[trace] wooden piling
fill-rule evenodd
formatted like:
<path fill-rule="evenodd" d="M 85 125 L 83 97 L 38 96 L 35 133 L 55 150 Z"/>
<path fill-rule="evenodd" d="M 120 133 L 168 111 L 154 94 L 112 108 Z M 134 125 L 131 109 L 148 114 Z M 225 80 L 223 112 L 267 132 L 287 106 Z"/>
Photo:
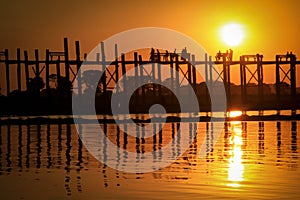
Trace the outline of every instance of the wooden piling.
<path fill-rule="evenodd" d="M 197 80 L 196 79 L 196 75 L 197 71 L 196 70 L 195 59 L 195 55 L 192 55 L 192 63 L 191 63 L 193 67 L 192 68 L 192 85 L 195 90 L 196 88 Z"/>
<path fill-rule="evenodd" d="M 208 101 L 210 97 L 209 98 L 208 83 L 209 79 L 208 70 L 208 64 L 209 66 L 208 60 L 208 56 L 206 52 L 205 54 L 205 58 L 204 56 L 205 62 L 205 67 L 204 65 L 205 69 L 205 79 L 204 77 L 206 87 L 207 87 L 205 94 L 206 98 L 206 101 Z"/>
<path fill-rule="evenodd" d="M 57 81 L 57 88 L 60 88 L 60 83 L 61 85 L 60 81 L 61 77 L 60 79 L 61 76 L 60 71 L 60 58 L 59 56 L 56 62 L 56 67 Z"/>
<path fill-rule="evenodd" d="M 292 54 L 290 56 L 290 77 L 291 93 L 291 100 L 293 109 L 295 108 L 296 100 L 296 56 Z"/>
<path fill-rule="evenodd" d="M 127 83 L 126 85 L 127 80 L 125 79 L 127 79 L 126 74 L 126 69 L 125 54 L 123 53 L 122 52 L 121 57 L 122 72 L 123 80 L 123 94 L 126 98 L 126 89 Z"/>
<path fill-rule="evenodd" d="M 64 38 L 64 47 L 65 63 L 65 76 L 67 80 L 70 80 L 70 72 L 69 68 L 70 68 L 69 60 L 69 56 L 68 43 L 68 38 Z"/>
<path fill-rule="evenodd" d="M 18 91 L 20 92 L 22 88 L 21 87 L 22 83 L 21 85 L 21 55 L 20 48 L 17 48 L 17 81 Z"/>
<path fill-rule="evenodd" d="M 10 72 L 9 63 L 9 59 L 8 55 L 9 57 L 8 49 L 5 49 L 5 58 L 6 74 L 6 83 L 7 93 L 7 97 L 10 93 Z"/>
<path fill-rule="evenodd" d="M 116 43 L 115 45 L 115 73 L 116 87 L 116 92 L 118 95 L 119 91 L 119 87 L 117 87 L 117 84 L 119 80 L 119 71 L 118 56 L 119 58 L 118 53 L 118 47 Z"/>
<path fill-rule="evenodd" d="M 49 70 L 50 71 L 49 67 L 49 63 L 50 51 L 49 49 L 46 49 L 46 57 L 45 61 L 46 60 L 45 64 L 46 76 L 46 90 L 49 95 L 50 86 L 49 81 L 49 74 L 50 76 L 49 72 L 50 74 Z"/>
<path fill-rule="evenodd" d="M 28 90 L 29 84 L 29 72 L 28 57 L 28 52 L 26 51 L 24 51 L 24 58 L 25 72 L 26 89 L 27 90 Z"/>
<path fill-rule="evenodd" d="M 35 49 L 35 77 L 38 78 L 40 77 L 39 60 L 39 54 L 38 49 Z"/>
<path fill-rule="evenodd" d="M 263 93 L 263 77 L 262 60 L 262 55 L 257 54 L 257 72 L 258 88 L 258 94 L 260 106 L 263 102 L 263 98 L 264 96 Z"/>
<path fill-rule="evenodd" d="M 138 63 L 138 53 L 136 52 L 134 52 L 134 69 L 135 75 L 134 73 L 135 77 L 135 81 L 134 79 L 135 85 L 135 89 L 137 89 L 140 82 L 139 71 L 138 66 L 139 68 Z M 137 91 L 135 97 L 136 95 L 136 99 L 137 99 L 139 95 L 138 90 L 135 91 Z"/>
<path fill-rule="evenodd" d="M 104 42 L 101 42 L 101 47 L 102 63 L 102 72 L 103 80 L 101 76 L 101 78 L 103 81 L 103 93 L 106 93 L 107 89 L 106 80 L 106 60 L 105 53 Z"/>
<path fill-rule="evenodd" d="M 153 91 L 154 99 L 156 99 L 157 93 L 156 89 L 156 85 L 154 84 L 153 83 L 154 83 L 156 78 L 155 75 L 156 71 L 155 73 L 156 69 L 155 71 L 155 63 L 152 62 L 152 82 Z M 159 63 L 160 58 L 160 54 L 158 51 L 157 56 L 157 60 Z"/>
<path fill-rule="evenodd" d="M 192 85 L 192 71 L 191 73 L 192 68 L 191 63 L 191 59 L 189 55 L 188 59 L 187 68 L 188 72 L 187 70 L 188 78 L 187 76 L 188 80 L 188 84 L 191 85 Z M 193 91 L 189 90 L 189 96 L 191 96 L 191 92 Z"/>
<path fill-rule="evenodd" d="M 213 74 L 212 76 L 213 72 L 213 67 L 212 56 L 209 56 L 209 89 L 210 91 L 208 92 L 212 93 L 210 95 L 212 96 L 214 91 L 213 90 L 212 86 L 213 88 Z"/>
<path fill-rule="evenodd" d="M 175 92 L 173 91 L 175 91 L 174 84 L 174 76 L 173 63 L 173 59 L 171 56 L 170 61 L 170 76 L 171 80 L 170 78 L 171 82 L 171 91 Z"/>
<path fill-rule="evenodd" d="M 176 55 L 175 60 L 176 73 L 175 78 L 176 76 L 175 80 L 176 78 L 175 82 L 176 80 L 176 95 L 180 96 L 180 85 L 179 80 L 180 82 L 179 77 L 179 72 L 180 74 L 179 67 L 179 57 L 180 56 Z"/>
<path fill-rule="evenodd" d="M 157 74 L 158 84 L 159 82 L 158 87 L 158 92 L 159 100 L 163 99 L 162 98 L 162 93 L 161 95 L 162 91 L 161 86 L 161 80 L 162 82 L 161 77 L 161 66 L 160 62 L 161 58 L 160 60 L 160 54 L 159 56 L 158 60 L 159 58 L 157 65 Z"/>
<path fill-rule="evenodd" d="M 146 100 L 145 97 L 145 87 L 143 84 L 142 89 L 142 102 L 144 105 Z M 140 71 L 140 76 L 143 77 L 144 77 L 143 72 L 143 66 L 140 64 L 139 63 L 140 69 L 139 67 Z M 142 57 L 143 56 L 139 55 L 139 62 L 142 63 Z"/>
<path fill-rule="evenodd" d="M 75 42 L 76 54 L 76 60 L 77 74 L 78 90 L 78 94 L 80 98 L 82 94 L 82 83 L 81 72 L 80 67 L 82 63 L 80 59 L 80 46 L 79 41 L 77 41 Z"/>
<path fill-rule="evenodd" d="M 246 102 L 246 92 L 245 77 L 245 73 L 244 58 L 243 56 L 240 56 L 240 79 L 241 95 L 241 100 L 244 105 Z"/>
<path fill-rule="evenodd" d="M 279 59 L 279 55 L 276 55 L 276 93 L 278 105 L 280 102 L 280 92 L 281 94 L 280 89 L 281 91 L 280 86 L 281 88 L 280 83 L 280 70 Z"/>

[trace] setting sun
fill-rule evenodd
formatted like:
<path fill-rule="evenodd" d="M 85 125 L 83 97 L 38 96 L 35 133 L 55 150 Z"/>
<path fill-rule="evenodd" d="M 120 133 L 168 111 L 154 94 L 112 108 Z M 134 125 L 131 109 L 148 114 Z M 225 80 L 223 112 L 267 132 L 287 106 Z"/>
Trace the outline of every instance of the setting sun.
<path fill-rule="evenodd" d="M 235 46 L 239 45 L 242 41 L 244 37 L 244 32 L 242 26 L 238 24 L 227 24 L 223 26 L 220 31 L 220 35 L 222 39 L 227 45 L 231 46 Z"/>

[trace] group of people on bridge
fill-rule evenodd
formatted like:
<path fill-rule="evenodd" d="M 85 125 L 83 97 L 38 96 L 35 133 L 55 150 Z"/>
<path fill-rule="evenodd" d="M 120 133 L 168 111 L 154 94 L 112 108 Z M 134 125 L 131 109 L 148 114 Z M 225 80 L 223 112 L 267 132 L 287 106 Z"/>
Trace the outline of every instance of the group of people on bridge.
<path fill-rule="evenodd" d="M 163 60 L 164 61 L 171 61 L 178 56 L 182 57 L 181 58 L 181 60 L 185 60 L 190 59 L 190 53 L 188 53 L 186 47 L 183 49 L 182 49 L 181 53 L 176 53 L 176 49 L 175 48 L 174 52 L 170 52 L 167 50 L 164 51 L 166 52 L 161 52 L 157 49 L 156 48 L 156 53 L 154 48 L 151 48 L 150 57 L 150 61 L 155 62 Z M 162 56 L 162 60 L 161 58 Z"/>

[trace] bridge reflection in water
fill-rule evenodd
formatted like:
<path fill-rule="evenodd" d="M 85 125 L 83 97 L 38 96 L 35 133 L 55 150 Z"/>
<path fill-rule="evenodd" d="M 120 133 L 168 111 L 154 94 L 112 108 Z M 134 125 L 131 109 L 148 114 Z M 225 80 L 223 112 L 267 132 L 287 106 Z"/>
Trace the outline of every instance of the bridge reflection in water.
<path fill-rule="evenodd" d="M 0 134 L 0 180 L 9 180 L 10 176 L 17 174 L 22 177 L 28 175 L 37 176 L 40 182 L 43 182 L 43 174 L 52 173 L 65 191 L 65 195 L 77 195 L 93 187 L 89 182 L 90 177 L 86 175 L 89 171 L 100 181 L 103 188 L 116 187 L 131 187 L 127 185 L 134 179 L 144 183 L 153 182 L 159 187 L 155 180 L 170 182 L 177 184 L 189 183 L 192 190 L 196 188 L 195 184 L 218 185 L 231 188 L 239 188 L 253 184 L 257 186 L 259 180 L 270 178 L 276 182 L 280 179 L 277 174 L 278 170 L 289 171 L 293 170 L 295 177 L 299 179 L 299 140 L 297 140 L 297 133 L 299 125 L 299 121 L 261 121 L 259 122 L 225 122 L 223 130 L 219 138 L 214 133 L 214 124 L 209 122 L 184 122 L 184 131 L 188 131 L 190 141 L 194 140 L 185 152 L 178 152 L 179 147 L 184 139 L 177 131 L 180 123 L 166 123 L 159 133 L 150 138 L 135 138 L 126 134 L 115 124 L 99 124 L 108 136 L 104 141 L 109 139 L 117 146 L 131 152 L 148 152 L 157 150 L 172 142 L 172 155 L 184 154 L 168 167 L 151 173 L 141 173 L 133 174 L 114 170 L 99 162 L 85 149 L 79 137 L 73 124 L 12 125 L 1 125 Z M 129 162 L 126 151 L 122 154 L 118 154 L 119 165 L 123 162 Z M 162 156 L 159 151 L 153 158 L 153 162 L 161 161 Z M 206 154 L 203 158 L 199 158 L 198 152 L 204 146 Z M 153 128 L 158 130 L 163 124 L 154 123 Z M 144 124 L 140 124 L 140 130 L 135 130 L 144 135 L 143 128 Z M 107 156 L 107 150 L 103 145 L 103 156 Z M 290 180 L 286 179 L 283 188 L 288 186 Z M 262 174 L 268 168 L 275 171 Z M 95 192 L 100 194 L 102 189 L 98 188 Z M 126 123 L 122 129 L 126 130 Z M 0 189 L 5 192 L 5 188 Z"/>

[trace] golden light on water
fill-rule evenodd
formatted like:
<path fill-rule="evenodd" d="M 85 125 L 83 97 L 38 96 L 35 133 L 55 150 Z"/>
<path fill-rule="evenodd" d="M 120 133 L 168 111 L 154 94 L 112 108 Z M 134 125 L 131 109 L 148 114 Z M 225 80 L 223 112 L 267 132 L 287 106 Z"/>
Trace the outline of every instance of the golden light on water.
<path fill-rule="evenodd" d="M 242 162 L 242 158 L 243 152 L 242 147 L 243 143 L 242 132 L 241 123 L 239 122 L 240 123 L 235 123 L 231 124 L 232 126 L 232 134 L 230 137 L 230 142 L 231 148 L 229 151 L 230 159 L 229 157 L 228 170 L 228 180 L 232 182 L 227 184 L 227 185 L 233 187 L 240 187 L 239 182 L 244 180 L 243 176 L 244 174 L 244 166 Z"/>
<path fill-rule="evenodd" d="M 227 114 L 228 117 L 237 117 L 242 115 L 242 111 L 229 111 Z"/>

